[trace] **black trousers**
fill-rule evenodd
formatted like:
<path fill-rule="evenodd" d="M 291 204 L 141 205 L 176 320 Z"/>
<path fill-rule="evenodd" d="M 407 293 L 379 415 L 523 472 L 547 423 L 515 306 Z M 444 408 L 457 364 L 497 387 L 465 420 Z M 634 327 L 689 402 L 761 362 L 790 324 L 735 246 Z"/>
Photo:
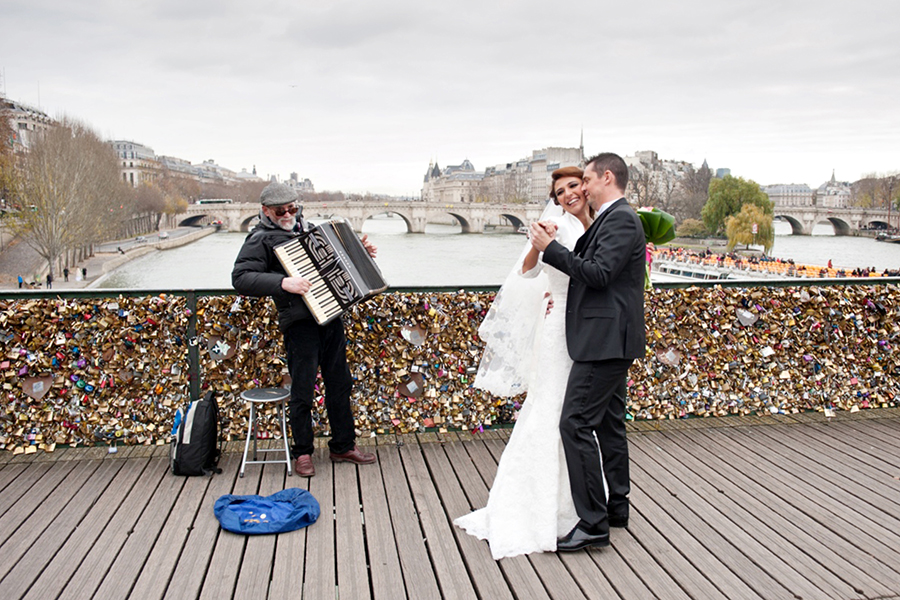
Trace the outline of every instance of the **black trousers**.
<path fill-rule="evenodd" d="M 579 526 L 590 533 L 600 534 L 609 532 L 608 513 L 627 518 L 630 481 L 625 422 L 626 390 L 627 373 L 633 359 L 613 359 L 604 361 L 574 363 L 569 376 L 560 422 L 560 429 L 575 508 L 580 519 Z M 607 501 L 604 479 L 610 495 Z"/>
<path fill-rule="evenodd" d="M 292 452 L 294 456 L 313 453 L 314 447 L 311 411 L 313 407 L 316 377 L 320 366 L 325 387 L 325 405 L 332 436 L 329 442 L 330 452 L 343 453 L 352 449 L 355 444 L 354 419 L 350 402 L 352 379 L 346 360 L 346 341 L 342 320 L 338 318 L 321 327 L 312 319 L 297 321 L 283 333 L 289 371 L 292 379 L 289 415 L 293 441 Z"/>

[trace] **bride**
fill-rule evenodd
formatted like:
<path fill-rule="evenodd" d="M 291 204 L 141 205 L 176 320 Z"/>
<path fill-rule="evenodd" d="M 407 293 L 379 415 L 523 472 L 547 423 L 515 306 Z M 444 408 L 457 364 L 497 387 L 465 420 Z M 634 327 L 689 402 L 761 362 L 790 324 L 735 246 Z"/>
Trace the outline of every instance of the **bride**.
<path fill-rule="evenodd" d="M 487 540 L 494 560 L 539 551 L 555 551 L 558 537 L 566 535 L 579 521 L 572 499 L 559 428 L 560 414 L 571 364 L 565 338 L 565 317 L 568 276 L 542 262 L 538 251 L 529 244 L 498 294 L 479 331 L 486 346 L 474 385 L 497 396 L 508 397 L 527 391 L 527 396 L 500 461 L 486 507 L 455 519 L 454 523 L 476 537 Z M 556 240 L 571 250 L 590 224 L 593 214 L 582 192 L 582 170 L 576 167 L 565 167 L 552 172 L 551 200 L 541 219 L 557 227 Z"/>

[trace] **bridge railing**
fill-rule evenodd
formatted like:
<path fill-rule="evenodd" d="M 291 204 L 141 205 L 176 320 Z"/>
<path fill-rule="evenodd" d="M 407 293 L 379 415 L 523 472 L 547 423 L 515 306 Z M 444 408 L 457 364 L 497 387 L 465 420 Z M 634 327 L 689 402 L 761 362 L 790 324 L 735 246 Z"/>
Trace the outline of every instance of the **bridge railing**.
<path fill-rule="evenodd" d="M 0 448 L 21 452 L 63 444 L 123 443 L 154 444 L 166 442 L 175 409 L 208 387 L 221 392 L 224 438 L 235 439 L 244 436 L 247 412 L 238 394 L 248 388 L 284 385 L 288 382 L 276 314 L 270 300 L 235 296 L 232 289 L 211 290 L 101 290 L 5 292 L 0 299 L 0 382 L 3 386 L 4 410 L 0 412 Z M 633 365 L 629 380 L 629 417 L 636 419 L 664 419 L 776 412 L 857 410 L 897 405 L 900 379 L 900 278 L 871 279 L 685 282 L 661 284 L 646 295 L 647 356 Z M 511 423 L 525 396 L 498 399 L 472 386 L 483 347 L 476 330 L 492 301 L 496 287 L 394 289 L 350 310 L 345 317 L 357 428 L 361 434 L 452 428 L 474 430 Z M 318 433 L 328 434 L 320 380 L 316 395 L 315 426 Z M 277 429 L 273 424 L 265 430 L 274 437 Z"/>

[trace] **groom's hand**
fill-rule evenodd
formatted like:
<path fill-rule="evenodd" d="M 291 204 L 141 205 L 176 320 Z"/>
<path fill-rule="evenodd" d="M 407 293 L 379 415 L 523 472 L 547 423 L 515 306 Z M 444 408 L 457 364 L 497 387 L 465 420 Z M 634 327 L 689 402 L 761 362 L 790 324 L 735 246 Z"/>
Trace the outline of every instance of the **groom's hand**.
<path fill-rule="evenodd" d="M 530 225 L 529 231 L 529 235 L 532 245 L 538 250 L 543 252 L 549 244 L 555 238 L 556 232 L 555 224 L 539 222 L 535 222 Z"/>

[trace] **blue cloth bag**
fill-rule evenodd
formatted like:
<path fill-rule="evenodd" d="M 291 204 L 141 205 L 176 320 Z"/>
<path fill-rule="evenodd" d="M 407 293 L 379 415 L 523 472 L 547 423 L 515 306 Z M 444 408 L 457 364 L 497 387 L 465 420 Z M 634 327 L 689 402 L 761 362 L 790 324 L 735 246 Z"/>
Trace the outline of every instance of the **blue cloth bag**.
<path fill-rule="evenodd" d="M 290 488 L 265 497 L 257 495 L 225 495 L 217 499 L 214 508 L 215 515 L 224 529 L 241 534 L 269 534 L 287 532 L 305 527 L 315 522 L 319 518 L 320 510 L 318 502 L 306 489 Z"/>

